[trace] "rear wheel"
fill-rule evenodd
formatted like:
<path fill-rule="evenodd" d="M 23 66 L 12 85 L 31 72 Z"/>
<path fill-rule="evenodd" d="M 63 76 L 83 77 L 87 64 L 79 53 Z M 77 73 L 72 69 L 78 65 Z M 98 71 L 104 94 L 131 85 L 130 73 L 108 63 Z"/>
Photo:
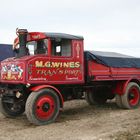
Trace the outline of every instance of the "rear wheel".
<path fill-rule="evenodd" d="M 85 94 L 85 98 L 88 104 L 91 105 L 105 104 L 107 100 L 107 96 L 103 95 L 102 96 L 99 92 L 95 91 L 94 91 L 90 89 L 91 90 L 88 90 Z"/>
<path fill-rule="evenodd" d="M 59 113 L 60 107 L 60 101 L 58 95 L 53 90 L 49 89 L 43 89 L 37 92 L 32 92 L 29 96 L 26 103 L 26 113 L 27 117 L 30 122 L 35 124 L 38 125 L 43 125 L 51 123 L 55 121 Z"/>
<path fill-rule="evenodd" d="M 91 89 L 90 89 L 86 91 L 85 94 L 85 98 L 88 104 L 91 105 L 95 105 L 96 103 L 94 99 L 93 94 Z"/>
<path fill-rule="evenodd" d="M 130 109 L 138 107 L 140 104 L 140 89 L 139 85 L 133 82 L 132 82 L 130 83 L 129 83 L 124 94 L 121 96 L 122 102 L 123 107 L 127 109 Z"/>
<path fill-rule="evenodd" d="M 116 94 L 115 99 L 116 97 L 116 104 L 119 106 L 117 107 L 123 108 L 122 102 L 121 95 Z"/>
<path fill-rule="evenodd" d="M 11 100 L 13 102 L 9 102 L 10 100 L 6 100 L 6 97 L 4 96 L 0 98 L 0 111 L 4 116 L 9 117 L 16 117 L 22 114 L 25 110 L 25 106 L 21 103 L 21 104 L 17 102 L 18 103 L 15 102 L 14 104 L 14 100 Z"/>

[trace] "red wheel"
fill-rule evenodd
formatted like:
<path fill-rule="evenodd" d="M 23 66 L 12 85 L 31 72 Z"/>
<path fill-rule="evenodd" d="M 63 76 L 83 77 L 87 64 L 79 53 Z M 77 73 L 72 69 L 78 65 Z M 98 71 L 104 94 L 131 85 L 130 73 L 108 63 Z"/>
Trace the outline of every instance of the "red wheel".
<path fill-rule="evenodd" d="M 59 113 L 60 107 L 60 101 L 58 95 L 53 90 L 49 89 L 43 89 L 37 92 L 32 92 L 29 96 L 26 103 L 26 107 L 25 109 L 28 120 L 33 123 L 37 125 L 42 125 L 54 122 L 57 117 Z"/>
<path fill-rule="evenodd" d="M 140 103 L 140 89 L 139 85 L 133 82 L 132 82 L 130 83 L 129 83 L 126 89 L 126 90 L 125 94 L 121 96 L 122 100 L 122 104 L 124 108 L 129 109 L 138 107 Z"/>
<path fill-rule="evenodd" d="M 128 101 L 129 99 L 129 104 L 132 106 L 134 106 L 138 104 L 139 102 L 140 96 L 139 91 L 137 87 L 133 87 L 129 90 Z"/>
<path fill-rule="evenodd" d="M 48 96 L 43 96 L 39 98 L 36 104 L 35 108 L 36 108 L 35 112 L 38 118 L 43 119 L 47 119 L 51 116 L 52 116 L 55 110 L 55 104 L 54 100 L 51 96 L 47 95 Z"/>

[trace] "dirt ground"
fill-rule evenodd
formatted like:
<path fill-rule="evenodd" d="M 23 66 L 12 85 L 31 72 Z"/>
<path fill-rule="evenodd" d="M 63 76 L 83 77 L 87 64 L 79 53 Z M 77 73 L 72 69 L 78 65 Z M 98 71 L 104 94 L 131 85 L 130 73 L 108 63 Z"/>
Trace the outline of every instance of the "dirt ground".
<path fill-rule="evenodd" d="M 25 115 L 25 114 L 15 119 L 13 119 L 5 118 L 1 113 L 0 116 L 0 140 L 140 140 L 140 108 L 132 110 L 123 110 L 118 108 L 114 101 L 109 102 L 105 105 L 99 106 L 89 106 L 86 102 L 85 100 L 76 100 L 74 101 L 70 101 L 65 103 L 64 108 L 64 110 L 60 115 L 55 123 L 44 126 L 37 126 L 30 124 Z"/>

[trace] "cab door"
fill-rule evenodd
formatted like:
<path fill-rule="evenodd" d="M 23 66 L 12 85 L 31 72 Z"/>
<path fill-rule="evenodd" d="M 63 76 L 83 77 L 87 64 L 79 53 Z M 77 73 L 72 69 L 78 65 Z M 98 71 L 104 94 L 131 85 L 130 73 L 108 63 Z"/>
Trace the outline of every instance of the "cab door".
<path fill-rule="evenodd" d="M 50 62 L 51 72 L 52 72 L 50 76 L 49 77 L 49 82 L 51 82 L 54 84 L 67 84 L 65 83 L 71 84 L 75 84 L 84 83 L 84 73 L 83 62 L 84 64 L 83 57 L 83 41 L 81 40 L 76 40 L 63 39 L 59 40 L 52 40 L 51 47 L 51 51 Z"/>

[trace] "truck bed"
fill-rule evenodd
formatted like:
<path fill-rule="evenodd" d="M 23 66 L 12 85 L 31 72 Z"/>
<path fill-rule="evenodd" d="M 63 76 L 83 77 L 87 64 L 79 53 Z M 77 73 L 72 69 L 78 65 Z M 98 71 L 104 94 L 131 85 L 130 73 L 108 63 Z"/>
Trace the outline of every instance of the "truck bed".
<path fill-rule="evenodd" d="M 101 80 L 99 81 L 106 80 L 126 80 L 130 78 L 139 79 L 140 79 L 140 58 L 136 58 L 134 57 L 121 54 L 112 52 L 108 52 L 90 51 L 85 51 L 85 57 L 87 70 L 87 74 L 90 78 L 90 80 L 95 81 Z"/>

